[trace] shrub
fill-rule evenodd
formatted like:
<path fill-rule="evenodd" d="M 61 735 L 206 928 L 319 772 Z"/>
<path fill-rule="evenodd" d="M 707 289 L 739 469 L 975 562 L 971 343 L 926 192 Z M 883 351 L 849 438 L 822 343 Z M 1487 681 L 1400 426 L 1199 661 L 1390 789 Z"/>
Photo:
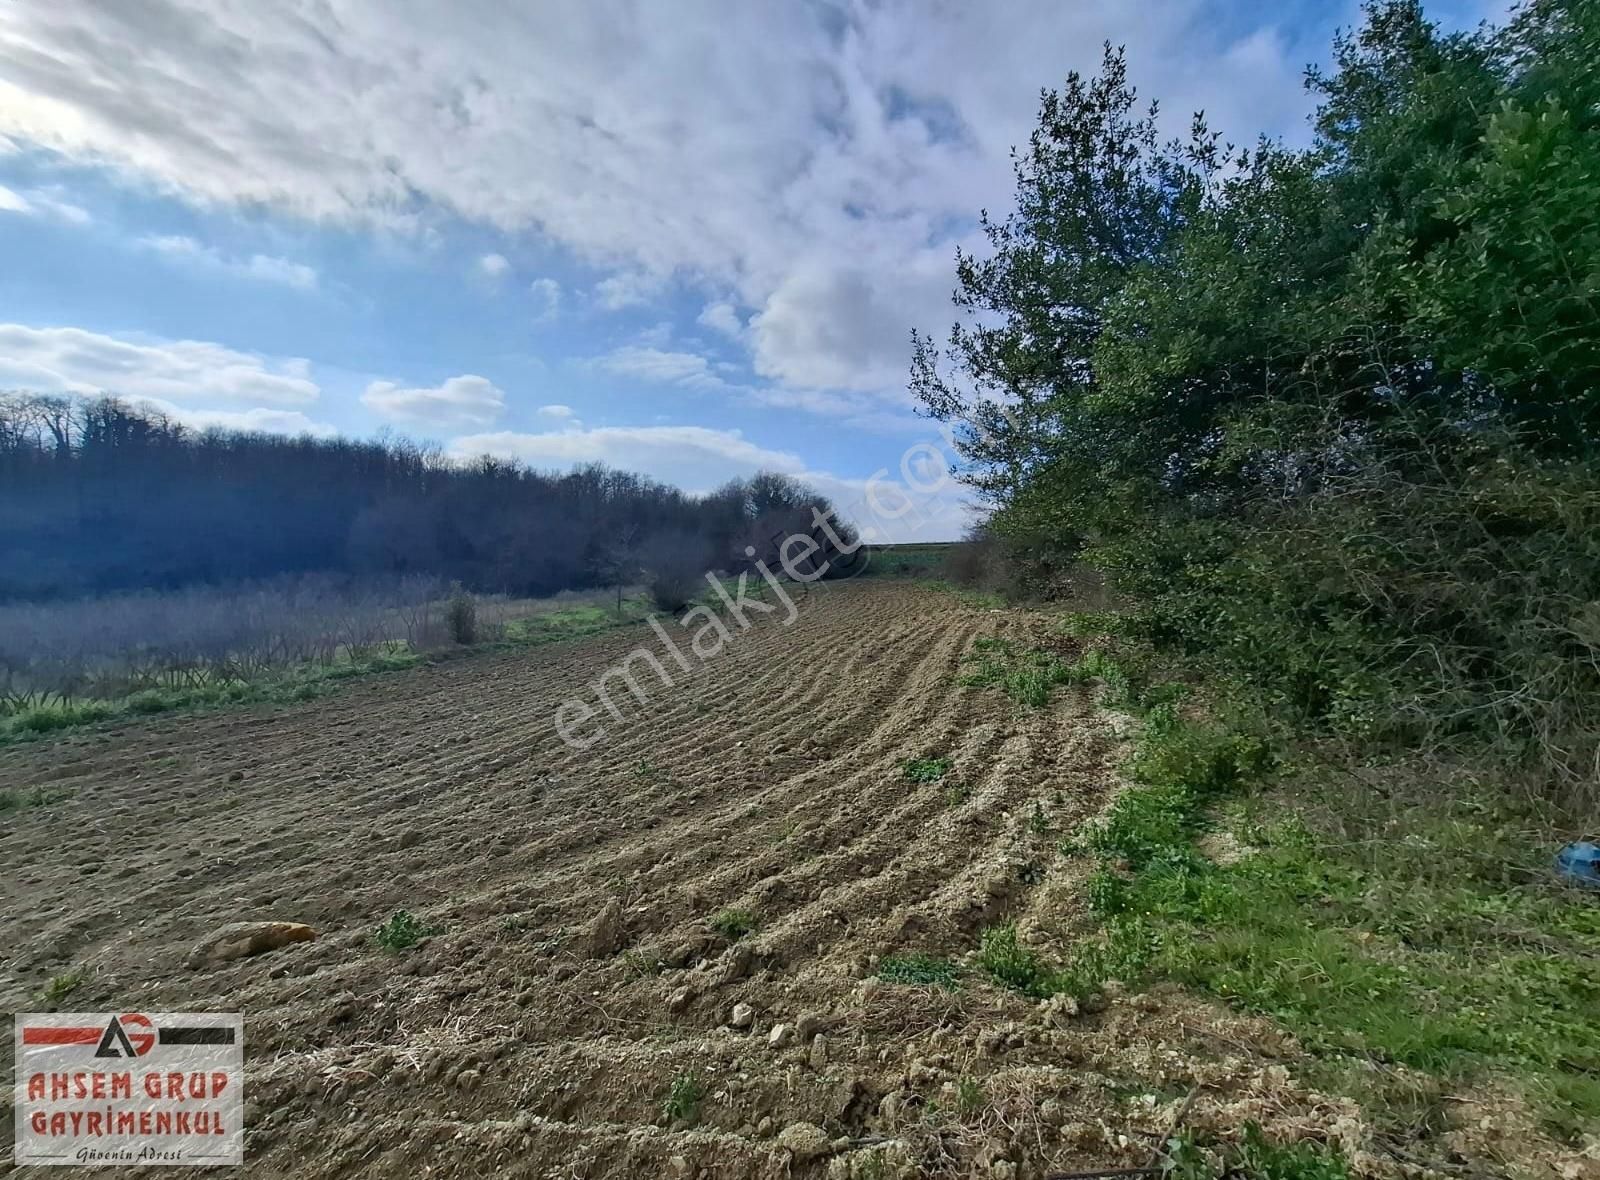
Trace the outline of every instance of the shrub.
<path fill-rule="evenodd" d="M 1594 123 L 1594 5 L 1567 0 L 1520 5 L 1504 28 L 1447 33 L 1413 0 L 1373 0 L 1309 82 L 1319 98 L 1314 144 L 1229 151 L 1198 117 L 1187 140 L 1168 141 L 1117 50 L 1108 48 L 1100 71 L 1042 95 L 1037 130 L 1017 155 L 1014 212 L 986 224 L 988 251 L 958 260 L 956 302 L 967 312 L 947 338 L 916 337 L 910 383 L 929 413 L 961 429 L 965 476 L 997 506 L 988 524 L 1033 584 L 1053 585 L 1064 561 L 1090 565 L 1137 611 L 1143 640 L 1194 664 L 1284 729 L 1451 756 L 1473 751 L 1530 771 L 1591 811 L 1600 743 L 1600 543 L 1600 323 L 1591 276 L 1600 268 L 1600 231 L 1593 218 L 1600 154 Z M 1043 663 L 1014 669 L 1014 694 L 1035 704 L 1048 695 L 1051 669 Z"/>
<path fill-rule="evenodd" d="M 473 596 L 464 589 L 460 582 L 452 583 L 446 607 L 446 623 L 452 641 L 459 645 L 470 645 L 476 642 L 478 635 L 477 605 Z"/>

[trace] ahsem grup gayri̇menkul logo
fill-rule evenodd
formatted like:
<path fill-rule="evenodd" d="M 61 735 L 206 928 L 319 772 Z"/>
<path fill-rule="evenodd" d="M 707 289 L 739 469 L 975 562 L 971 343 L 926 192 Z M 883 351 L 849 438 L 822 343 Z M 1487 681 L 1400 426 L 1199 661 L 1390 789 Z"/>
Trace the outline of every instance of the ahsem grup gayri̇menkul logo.
<path fill-rule="evenodd" d="M 241 1013 L 53 1013 L 16 1015 L 14 1027 L 15 1067 L 15 1164 L 64 1165 L 166 1164 L 183 1166 L 234 1165 L 243 1163 L 243 1021 Z"/>

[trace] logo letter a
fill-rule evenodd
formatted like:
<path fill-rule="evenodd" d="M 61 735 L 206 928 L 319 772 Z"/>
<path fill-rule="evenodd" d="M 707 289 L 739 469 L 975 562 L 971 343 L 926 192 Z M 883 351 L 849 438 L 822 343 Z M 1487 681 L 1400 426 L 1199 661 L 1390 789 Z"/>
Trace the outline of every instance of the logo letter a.
<path fill-rule="evenodd" d="M 119 1019 L 114 1016 L 108 1024 L 95 1052 L 96 1057 L 133 1057 L 137 1054 L 123 1029 Z"/>

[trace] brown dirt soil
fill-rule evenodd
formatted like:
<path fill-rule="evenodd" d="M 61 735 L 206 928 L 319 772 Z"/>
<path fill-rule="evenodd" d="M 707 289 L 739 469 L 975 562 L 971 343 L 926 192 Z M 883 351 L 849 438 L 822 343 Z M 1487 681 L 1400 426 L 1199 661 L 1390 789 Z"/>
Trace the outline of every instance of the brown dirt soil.
<path fill-rule="evenodd" d="M 1044 955 L 1058 956 L 1088 924 L 1079 909 L 1081 867 L 1054 852 L 1059 837 L 1105 805 L 1119 751 L 1110 723 L 1081 692 L 1063 691 L 1047 710 L 1022 709 L 995 692 L 956 684 L 975 636 L 1023 633 L 1038 622 L 902 585 L 849 585 L 813 590 L 792 627 L 763 621 L 678 681 L 585 753 L 566 748 L 554 733 L 553 709 L 650 635 L 644 630 L 371 677 L 317 703 L 121 724 L 0 752 L 0 787 L 66 789 L 65 800 L 0 816 L 0 1001 L 26 1011 L 50 976 L 81 966 L 89 974 L 68 1005 L 79 1010 L 243 1010 L 247 1035 L 247 1173 L 254 1176 L 1013 1176 L 1147 1163 L 1181 1111 L 1190 1126 L 1231 1131 L 1255 1117 L 1280 1134 L 1312 1134 L 1360 1151 L 1369 1139 L 1358 1110 L 1293 1082 L 1294 1044 L 1273 1028 L 1169 991 L 1115 998 L 1092 1014 L 1055 1014 L 970 972 L 953 993 L 875 980 L 878 957 L 914 951 L 962 959 L 988 923 L 1011 918 Z M 217 928 L 240 919 L 309 922 L 321 937 L 240 961 L 188 967 L 189 950 Z M 384 953 L 372 932 L 399 908 L 414 912 L 440 932 L 409 951 Z M 822 1154 L 800 1159 L 778 1143 L 794 1122 L 815 1123 L 832 1142 Z M 696 1120 L 669 1120 L 662 1104 L 680 1076 L 704 1086 Z M 954 762 L 942 783 L 909 783 L 903 761 L 938 754 Z M 732 944 L 709 921 L 729 907 L 755 914 L 760 928 Z M 778 1022 L 805 1034 L 780 1048 L 768 1042 Z M 728 1027 L 735 1004 L 753 1008 L 752 1030 Z M 1050 830 L 1029 823 L 1037 802 Z"/>

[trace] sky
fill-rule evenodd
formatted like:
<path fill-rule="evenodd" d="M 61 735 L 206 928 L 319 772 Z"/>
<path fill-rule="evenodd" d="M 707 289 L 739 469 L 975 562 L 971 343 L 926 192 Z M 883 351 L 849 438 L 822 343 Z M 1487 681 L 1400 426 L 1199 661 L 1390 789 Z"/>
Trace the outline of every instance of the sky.
<path fill-rule="evenodd" d="M 1034 127 L 1040 89 L 1097 66 L 1104 41 L 1126 46 L 1132 78 L 1180 130 L 1196 108 L 1238 143 L 1263 134 L 1303 143 L 1311 104 L 1300 81 L 1357 6 L 1316 0 L 997 0 L 993 4 L 826 0 L 586 0 L 585 4 L 463 0 L 6 0 L 0 21 L 0 388 L 121 395 L 191 425 L 368 437 L 389 430 L 466 458 L 487 452 L 551 470 L 597 460 L 700 492 L 763 468 L 809 479 L 883 540 L 940 540 L 956 536 L 976 509 L 939 471 L 948 446 L 905 390 L 911 329 L 948 333 L 956 248 L 982 249 L 977 214 L 1011 207 L 1010 149 Z M 1429 13 L 1454 26 L 1498 14 L 1487 0 L 1440 0 Z"/>

